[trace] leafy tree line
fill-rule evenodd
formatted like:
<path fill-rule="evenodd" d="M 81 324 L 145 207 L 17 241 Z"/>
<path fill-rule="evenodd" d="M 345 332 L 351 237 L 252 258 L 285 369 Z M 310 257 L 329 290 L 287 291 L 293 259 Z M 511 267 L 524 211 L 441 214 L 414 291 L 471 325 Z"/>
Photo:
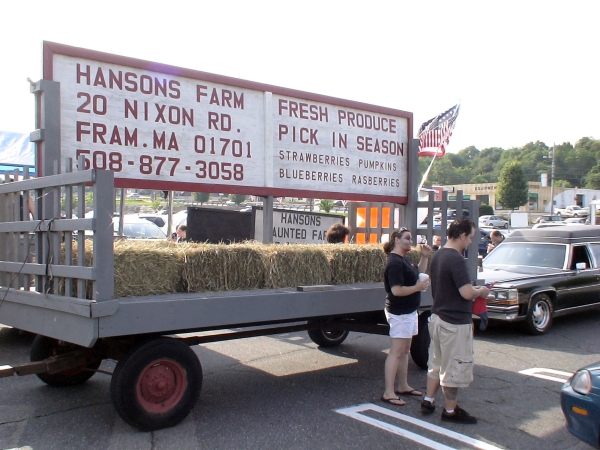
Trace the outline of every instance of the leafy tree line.
<path fill-rule="evenodd" d="M 503 169 L 507 164 L 515 162 L 521 163 L 523 174 L 527 182 L 532 181 L 539 181 L 542 173 L 548 173 L 548 183 L 550 183 L 552 156 L 552 146 L 547 146 L 544 142 L 537 141 L 528 143 L 522 147 L 505 150 L 497 147 L 488 148 L 480 150 L 473 146 L 468 147 L 456 153 L 447 153 L 441 158 L 437 158 L 425 183 L 432 185 L 498 183 Z M 576 142 L 574 146 L 569 142 L 554 146 L 554 159 L 555 167 L 554 172 L 555 186 L 572 187 L 583 187 L 593 189 L 600 189 L 600 140 L 586 137 Z M 423 157 L 418 159 L 421 175 L 425 172 L 431 161 L 431 157 Z"/>

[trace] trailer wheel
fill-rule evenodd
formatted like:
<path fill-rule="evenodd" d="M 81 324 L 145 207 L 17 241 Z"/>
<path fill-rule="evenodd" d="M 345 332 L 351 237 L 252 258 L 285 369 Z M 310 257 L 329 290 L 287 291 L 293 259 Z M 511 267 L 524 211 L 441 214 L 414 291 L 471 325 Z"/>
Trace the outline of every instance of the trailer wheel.
<path fill-rule="evenodd" d="M 40 380 L 49 385 L 55 387 L 61 387 L 79 385 L 84 383 L 94 375 L 101 363 L 101 359 L 99 359 L 90 351 L 90 356 L 87 364 L 78 368 L 66 370 L 55 374 L 43 373 L 36 374 Z M 73 344 L 67 343 L 41 335 L 37 335 L 33 341 L 30 353 L 30 362 L 41 361 L 49 357 L 60 355 L 82 347 Z"/>
<path fill-rule="evenodd" d="M 115 369 L 111 383 L 111 396 L 116 410 L 123 420 L 139 430 L 148 431 L 175 426 L 188 416 L 198 400 L 202 385 L 202 369 L 199 359 L 189 346 L 177 340 L 169 338 L 159 338 L 149 341 L 145 341 L 131 348 L 124 357 L 120 359 Z"/>
<path fill-rule="evenodd" d="M 428 327 L 428 320 L 431 314 L 431 311 L 425 311 L 420 313 L 418 319 L 418 335 L 414 336 L 413 337 L 410 350 L 411 356 L 416 365 L 423 369 L 427 369 L 428 353 L 430 342 L 430 337 Z"/>
<path fill-rule="evenodd" d="M 312 329 L 307 331 L 310 338 L 314 343 L 322 347 L 334 347 L 339 345 L 344 342 L 350 332 L 346 330 L 340 330 L 328 328 L 321 328 L 319 329 Z"/>

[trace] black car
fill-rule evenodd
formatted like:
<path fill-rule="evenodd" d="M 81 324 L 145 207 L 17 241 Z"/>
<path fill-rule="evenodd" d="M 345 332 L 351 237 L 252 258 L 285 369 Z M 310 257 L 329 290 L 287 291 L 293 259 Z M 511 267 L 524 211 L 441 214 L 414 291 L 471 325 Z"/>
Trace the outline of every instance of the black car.
<path fill-rule="evenodd" d="M 487 300 L 488 318 L 509 321 L 524 321 L 527 331 L 532 334 L 543 334 L 551 327 L 553 317 L 592 308 L 600 307 L 600 226 L 574 225 L 561 227 L 515 230 L 490 254 L 483 261 L 483 271 L 478 274 L 479 279 L 495 283 Z"/>

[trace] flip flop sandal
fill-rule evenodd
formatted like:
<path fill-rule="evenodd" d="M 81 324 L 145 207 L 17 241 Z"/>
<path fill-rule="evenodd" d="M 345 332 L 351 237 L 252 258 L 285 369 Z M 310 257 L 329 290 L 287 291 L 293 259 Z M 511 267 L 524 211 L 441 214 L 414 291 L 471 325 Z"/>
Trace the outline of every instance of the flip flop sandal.
<path fill-rule="evenodd" d="M 397 406 L 403 406 L 407 403 L 402 400 L 398 398 L 389 398 L 387 399 L 382 396 L 381 399 L 382 402 L 389 403 L 390 405 Z M 399 403 L 393 403 L 395 402 L 401 402 Z"/>
<path fill-rule="evenodd" d="M 414 389 L 413 390 L 407 391 L 395 391 L 395 394 L 398 395 L 404 395 L 419 396 L 419 397 L 423 395 L 423 393 Z"/>

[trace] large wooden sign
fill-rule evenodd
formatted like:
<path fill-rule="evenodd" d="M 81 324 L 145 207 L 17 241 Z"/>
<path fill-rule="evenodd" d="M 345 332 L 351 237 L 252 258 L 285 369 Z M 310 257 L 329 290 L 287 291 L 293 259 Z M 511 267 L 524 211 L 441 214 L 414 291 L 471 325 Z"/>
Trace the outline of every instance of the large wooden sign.
<path fill-rule="evenodd" d="M 408 143 L 412 136 L 412 113 L 313 94 L 52 43 L 44 42 L 44 78 L 60 82 L 61 158 L 63 167 L 67 158 L 84 158 L 85 167 L 114 170 L 116 186 L 142 188 L 284 196 L 357 199 L 407 203 Z"/>

